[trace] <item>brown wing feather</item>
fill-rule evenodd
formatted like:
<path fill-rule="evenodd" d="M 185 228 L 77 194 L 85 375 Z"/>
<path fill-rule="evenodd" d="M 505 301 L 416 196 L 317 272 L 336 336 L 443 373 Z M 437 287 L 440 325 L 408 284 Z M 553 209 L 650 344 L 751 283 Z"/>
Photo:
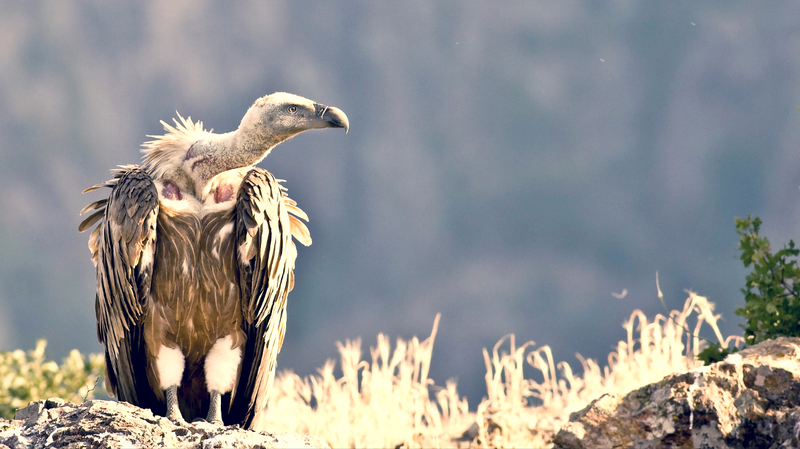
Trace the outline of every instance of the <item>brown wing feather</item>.
<path fill-rule="evenodd" d="M 126 166 L 113 170 L 114 179 L 97 185 L 87 191 L 103 186 L 113 188 L 109 200 L 99 200 L 85 207 L 82 213 L 95 210 L 78 228 L 82 233 L 103 217 L 91 235 L 89 244 L 97 270 L 97 285 L 96 306 L 98 339 L 105 346 L 107 391 L 119 399 L 144 407 L 159 408 L 160 402 L 148 384 L 146 354 L 142 325 L 144 316 L 148 309 L 153 266 L 151 255 L 155 252 L 158 205 L 158 193 L 149 175 L 137 166 Z"/>
<path fill-rule="evenodd" d="M 293 272 L 296 250 L 292 237 L 294 228 L 296 234 L 307 236 L 308 230 L 298 231 L 289 213 L 306 218 L 294 202 L 286 197 L 284 188 L 269 172 L 255 167 L 245 176 L 237 198 L 235 213 L 235 233 L 244 331 L 247 337 L 239 379 L 233 392 L 226 422 L 238 422 L 247 428 L 252 428 L 265 408 L 274 377 L 276 358 L 282 344 L 286 320 L 286 300 L 293 283 Z"/>

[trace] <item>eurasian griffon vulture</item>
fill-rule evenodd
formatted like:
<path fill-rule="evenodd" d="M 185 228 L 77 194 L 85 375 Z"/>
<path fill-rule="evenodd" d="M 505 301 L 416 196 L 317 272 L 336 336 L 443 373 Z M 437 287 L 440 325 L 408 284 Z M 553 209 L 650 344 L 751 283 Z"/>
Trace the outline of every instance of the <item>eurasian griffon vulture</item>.
<path fill-rule="evenodd" d="M 115 168 L 113 179 L 85 190 L 111 187 L 110 197 L 88 204 L 81 213 L 95 211 L 78 226 L 81 233 L 97 223 L 88 240 L 97 274 L 96 312 L 98 337 L 105 349 L 107 391 L 118 398 L 176 420 L 206 418 L 209 422 L 235 424 L 251 429 L 263 412 L 274 377 L 276 358 L 283 342 L 286 320 L 286 299 L 293 287 L 296 250 L 293 238 L 305 246 L 311 243 L 304 212 L 288 197 L 284 186 L 265 170 L 255 167 L 276 145 L 306 130 L 331 127 L 349 129 L 348 119 L 342 111 L 288 93 L 275 93 L 259 99 L 248 109 L 237 130 L 222 135 L 203 130 L 202 123 L 179 117 L 174 127 L 162 122 L 167 133 L 143 144 L 143 163 Z"/>

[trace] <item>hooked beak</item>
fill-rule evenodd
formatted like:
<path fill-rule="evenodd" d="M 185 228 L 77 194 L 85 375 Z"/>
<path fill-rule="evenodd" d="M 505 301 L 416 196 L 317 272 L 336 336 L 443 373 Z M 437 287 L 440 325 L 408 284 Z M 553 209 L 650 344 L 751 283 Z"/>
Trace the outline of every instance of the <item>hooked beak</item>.
<path fill-rule="evenodd" d="M 323 121 L 325 127 L 344 128 L 347 134 L 349 130 L 349 120 L 343 111 L 337 108 L 316 103 L 314 104 L 315 110 L 315 114 L 318 119 Z"/>

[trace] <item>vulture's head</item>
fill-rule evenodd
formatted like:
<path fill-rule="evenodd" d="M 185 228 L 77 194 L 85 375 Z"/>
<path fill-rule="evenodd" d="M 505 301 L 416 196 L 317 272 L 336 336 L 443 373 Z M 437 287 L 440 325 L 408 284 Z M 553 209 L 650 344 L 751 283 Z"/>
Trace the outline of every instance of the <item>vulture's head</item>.
<path fill-rule="evenodd" d="M 329 128 L 344 128 L 347 132 L 349 128 L 349 122 L 347 116 L 338 108 L 326 106 L 296 95 L 282 92 L 278 92 L 258 99 L 250 108 L 245 115 L 240 125 L 240 130 L 251 130 L 255 135 L 262 134 L 277 139 L 277 143 L 287 140 L 304 131 L 312 129 Z"/>

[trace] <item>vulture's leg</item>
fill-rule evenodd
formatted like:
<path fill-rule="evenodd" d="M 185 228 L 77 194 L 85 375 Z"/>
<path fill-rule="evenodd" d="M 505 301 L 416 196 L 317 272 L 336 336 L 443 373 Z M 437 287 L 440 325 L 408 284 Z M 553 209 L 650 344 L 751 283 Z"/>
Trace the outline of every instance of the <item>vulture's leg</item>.
<path fill-rule="evenodd" d="M 160 388 L 165 391 L 167 406 L 167 418 L 182 423 L 184 420 L 180 411 L 178 401 L 177 388 L 181 381 L 183 374 L 185 362 L 184 356 L 179 348 L 172 348 L 162 345 L 159 351 L 156 364 L 160 380 Z"/>
<path fill-rule="evenodd" d="M 208 422 L 213 424 L 222 425 L 224 424 L 222 420 L 221 409 L 221 403 L 222 393 L 217 390 L 211 390 L 210 393 L 210 405 L 207 418 Z"/>
<path fill-rule="evenodd" d="M 177 385 L 174 385 L 167 388 L 166 392 L 167 412 L 167 418 L 174 421 L 180 422 L 184 422 L 184 418 L 183 418 L 179 408 L 178 402 L 177 389 Z"/>
<path fill-rule="evenodd" d="M 216 341 L 207 355 L 204 365 L 207 388 L 210 395 L 210 404 L 207 421 L 216 424 L 223 424 L 221 412 L 221 395 L 231 391 L 237 379 L 241 356 L 241 347 L 233 348 L 233 338 L 229 335 Z"/>

